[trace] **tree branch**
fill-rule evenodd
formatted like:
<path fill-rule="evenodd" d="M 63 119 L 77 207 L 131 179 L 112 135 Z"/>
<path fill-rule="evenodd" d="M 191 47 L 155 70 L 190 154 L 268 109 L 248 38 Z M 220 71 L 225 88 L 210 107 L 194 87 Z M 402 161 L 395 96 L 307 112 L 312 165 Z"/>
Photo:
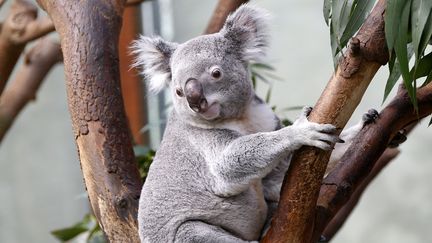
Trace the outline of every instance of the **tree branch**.
<path fill-rule="evenodd" d="M 219 0 L 219 1 L 215 9 L 207 27 L 205 31 L 205 34 L 209 34 L 218 32 L 223 26 L 224 23 L 228 15 L 235 10 L 241 5 L 248 2 L 250 0 Z"/>
<path fill-rule="evenodd" d="M 387 148 L 375 164 L 372 170 L 369 174 L 359 186 L 357 189 L 355 189 L 352 195 L 349 199 L 335 215 L 327 225 L 324 231 L 321 235 L 324 242 L 330 241 L 333 237 L 343 225 L 348 217 L 351 213 L 358 203 L 363 193 L 367 187 L 373 180 L 382 170 L 385 166 L 389 163 L 400 153 L 399 149 L 391 148 Z"/>
<path fill-rule="evenodd" d="M 1 94 L 12 71 L 18 59 L 24 48 L 26 43 L 16 43 L 14 39 L 19 37 L 24 31 L 27 24 L 36 19 L 37 15 L 37 7 L 31 3 L 24 0 L 15 0 L 11 5 L 10 10 L 6 18 L 1 27 L 0 38 L 0 94 Z"/>
<path fill-rule="evenodd" d="M 0 0 L 0 9 L 5 2 L 5 0 Z"/>
<path fill-rule="evenodd" d="M 65 68 L 68 103 L 84 179 L 93 211 L 107 237 L 110 242 L 139 242 L 137 220 L 138 201 L 142 185 L 132 148 L 131 139 L 126 120 L 120 86 L 118 43 L 124 5 L 126 1 L 104 0 L 81 1 L 59 0 L 55 1 L 47 0 L 38 0 L 38 2 L 49 14 L 61 39 Z M 65 8 L 69 14 L 64 14 Z"/>
<path fill-rule="evenodd" d="M 41 37 L 55 30 L 54 26 L 50 18 L 48 17 L 44 17 L 37 19 L 28 23 L 25 27 L 25 28 L 19 36 L 13 36 L 12 40 L 17 44 L 23 44 L 32 41 Z"/>
<path fill-rule="evenodd" d="M 309 120 L 318 123 L 331 123 L 342 129 L 361 99 L 366 89 L 379 67 L 387 62 L 387 50 L 385 45 L 384 24 L 383 16 L 385 8 L 385 0 L 379 1 L 355 37 L 351 40 L 350 45 L 336 72 L 332 77 L 310 115 Z M 321 184 L 328 162 L 330 152 L 310 147 L 302 147 L 293 157 L 281 191 L 281 197 L 277 211 L 272 221 L 271 227 L 262 242 L 281 242 L 300 243 L 311 242 L 315 215 L 315 208 Z"/>
<path fill-rule="evenodd" d="M 6 88 L 0 98 L 0 143 L 8 130 L 19 113 L 25 106 L 29 102 L 35 99 L 36 93 L 40 85 L 47 74 L 55 64 L 61 61 L 61 51 L 59 43 L 55 43 L 48 39 L 42 39 L 25 55 L 25 61 L 18 71 L 14 80 Z"/>
<path fill-rule="evenodd" d="M 331 219 L 337 212 L 348 200 L 350 196 L 356 189 L 371 170 L 375 162 L 385 150 L 387 145 L 398 131 L 410 124 L 432 113 L 432 83 L 431 83 L 417 90 L 417 96 L 419 108 L 417 116 L 405 89 L 400 88 L 398 94 L 386 108 L 380 114 L 380 118 L 373 123 L 367 126 L 364 129 L 355 139 L 352 146 L 346 152 L 342 158 L 341 163 L 337 165 L 333 171 L 324 179 L 317 205 L 317 216 L 314 233 L 316 237 L 320 234 Z"/>

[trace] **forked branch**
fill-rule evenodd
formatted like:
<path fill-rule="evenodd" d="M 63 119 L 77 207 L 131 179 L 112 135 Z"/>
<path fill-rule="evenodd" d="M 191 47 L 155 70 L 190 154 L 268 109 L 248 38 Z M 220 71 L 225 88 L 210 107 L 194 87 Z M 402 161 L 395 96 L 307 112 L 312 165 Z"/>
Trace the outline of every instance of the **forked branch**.
<path fill-rule="evenodd" d="M 25 106 L 29 102 L 35 99 L 37 91 L 44 78 L 54 65 L 62 60 L 60 45 L 46 38 L 38 41 L 38 43 L 25 55 L 25 59 L 23 64 L 18 71 L 15 78 L 6 88 L 0 98 L 0 143 L 8 130 L 19 113 Z"/>

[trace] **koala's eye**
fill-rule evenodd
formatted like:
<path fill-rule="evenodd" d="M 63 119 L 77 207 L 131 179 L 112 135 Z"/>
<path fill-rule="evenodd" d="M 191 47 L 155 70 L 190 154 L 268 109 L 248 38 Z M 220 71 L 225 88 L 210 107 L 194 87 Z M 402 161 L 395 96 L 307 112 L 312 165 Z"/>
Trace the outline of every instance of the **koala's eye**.
<path fill-rule="evenodd" d="M 182 90 L 180 89 L 182 88 L 178 88 L 176 89 L 176 93 L 179 97 L 183 97 L 184 95 Z"/>
<path fill-rule="evenodd" d="M 211 76 L 216 79 L 219 79 L 220 78 L 222 74 L 221 75 L 221 70 L 218 68 L 214 68 L 211 72 Z"/>

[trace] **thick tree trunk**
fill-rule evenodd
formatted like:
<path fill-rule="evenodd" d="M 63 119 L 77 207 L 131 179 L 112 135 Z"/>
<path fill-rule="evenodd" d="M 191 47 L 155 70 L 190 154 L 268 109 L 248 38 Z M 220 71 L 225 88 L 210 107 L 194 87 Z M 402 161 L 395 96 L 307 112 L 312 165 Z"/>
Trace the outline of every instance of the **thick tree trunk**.
<path fill-rule="evenodd" d="M 139 242 L 137 227 L 137 209 L 141 186 L 141 182 L 132 149 L 131 138 L 128 132 L 120 86 L 118 43 L 124 5 L 125 1 L 103 0 L 81 1 L 59 0 L 55 1 L 45 0 L 38 0 L 39 4 L 49 13 L 60 36 L 64 60 L 69 108 L 83 174 L 89 197 L 93 211 L 110 242 Z"/>
<path fill-rule="evenodd" d="M 310 115 L 309 120 L 318 123 L 331 123 L 342 129 L 360 101 L 366 89 L 379 67 L 387 62 L 387 50 L 385 45 L 384 24 L 383 16 L 385 8 L 385 0 L 380 0 L 355 37 L 351 40 L 349 48 L 339 65 L 337 71 L 332 77 Z M 262 242 L 281 242 L 300 243 L 311 242 L 315 215 L 315 208 L 321 184 L 326 168 L 330 152 L 310 147 L 304 147 L 295 153 L 285 179 L 281 192 L 281 198 L 277 212 L 272 221 L 272 225 Z"/>

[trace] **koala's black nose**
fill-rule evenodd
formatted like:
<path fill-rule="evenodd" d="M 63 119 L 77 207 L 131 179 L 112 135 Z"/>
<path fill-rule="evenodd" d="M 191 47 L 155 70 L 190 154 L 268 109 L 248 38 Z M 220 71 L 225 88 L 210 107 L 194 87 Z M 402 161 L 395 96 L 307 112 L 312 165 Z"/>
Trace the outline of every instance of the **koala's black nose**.
<path fill-rule="evenodd" d="M 207 109 L 207 102 L 204 96 L 203 88 L 201 83 L 197 80 L 193 78 L 189 78 L 186 82 L 184 90 L 185 95 L 189 105 L 191 109 L 192 109 L 196 112 L 199 112 Z"/>

